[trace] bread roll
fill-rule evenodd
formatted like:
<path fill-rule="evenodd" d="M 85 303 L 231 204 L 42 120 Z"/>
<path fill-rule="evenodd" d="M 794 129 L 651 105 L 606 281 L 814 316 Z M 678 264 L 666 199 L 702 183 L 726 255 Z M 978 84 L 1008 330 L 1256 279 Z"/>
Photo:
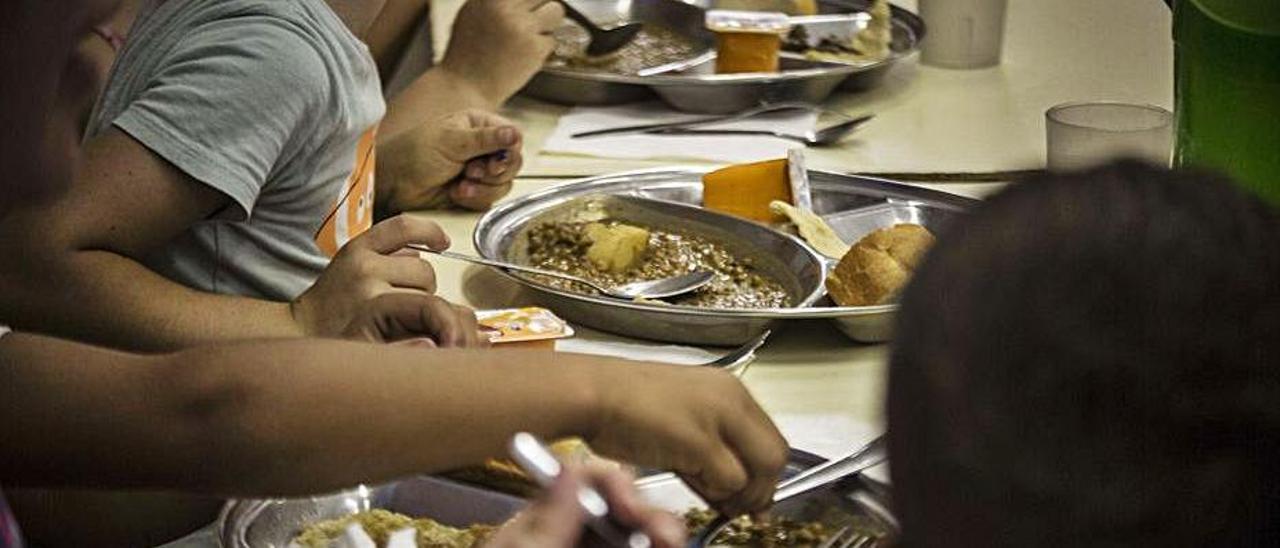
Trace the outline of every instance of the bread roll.
<path fill-rule="evenodd" d="M 844 306 L 869 306 L 888 303 L 906 283 L 924 254 L 934 241 L 933 235 L 924 227 L 916 224 L 901 224 L 875 231 L 858 241 L 841 259 L 838 265 L 828 278 L 826 283 L 828 291 L 837 304 Z"/>

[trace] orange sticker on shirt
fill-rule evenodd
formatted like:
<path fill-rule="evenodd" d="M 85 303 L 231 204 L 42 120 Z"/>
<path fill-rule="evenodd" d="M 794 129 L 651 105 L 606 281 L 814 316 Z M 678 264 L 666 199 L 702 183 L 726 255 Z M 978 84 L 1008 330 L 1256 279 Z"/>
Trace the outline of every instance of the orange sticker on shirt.
<path fill-rule="evenodd" d="M 343 186 L 334 207 L 329 213 L 317 234 L 315 240 L 320 249 L 332 258 L 348 241 L 371 227 L 373 219 L 376 155 L 375 147 L 377 126 L 375 125 L 362 136 L 357 146 L 355 165 L 352 174 Z"/>

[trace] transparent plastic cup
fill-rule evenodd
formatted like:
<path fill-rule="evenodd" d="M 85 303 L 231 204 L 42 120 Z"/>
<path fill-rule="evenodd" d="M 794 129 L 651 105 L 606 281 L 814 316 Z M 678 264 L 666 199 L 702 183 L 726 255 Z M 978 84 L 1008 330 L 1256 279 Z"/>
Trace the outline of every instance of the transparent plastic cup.
<path fill-rule="evenodd" d="M 1046 111 L 1047 165 L 1050 170 L 1078 169 L 1094 166 L 1120 157 L 1137 158 L 1168 167 L 1171 158 L 1173 115 L 1169 110 L 1153 105 L 1117 102 L 1081 102 L 1056 105 Z"/>
<path fill-rule="evenodd" d="M 1007 0 L 918 0 L 919 12 L 928 30 L 922 42 L 921 62 L 927 65 L 953 69 L 977 69 L 995 66 L 1001 62 L 1007 5 Z"/>

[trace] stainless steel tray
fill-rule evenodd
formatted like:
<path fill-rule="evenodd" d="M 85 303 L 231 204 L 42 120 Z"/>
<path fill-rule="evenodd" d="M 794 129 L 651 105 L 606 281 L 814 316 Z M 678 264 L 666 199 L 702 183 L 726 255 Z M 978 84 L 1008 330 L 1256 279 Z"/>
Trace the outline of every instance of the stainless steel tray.
<path fill-rule="evenodd" d="M 809 306 L 823 296 L 825 275 L 824 259 L 799 239 L 741 219 L 708 211 L 694 205 L 611 192 L 574 192 L 592 187 L 569 184 L 536 194 L 493 210 L 479 221 L 474 235 L 477 252 L 487 258 L 526 263 L 527 231 L 538 223 L 575 218 L 591 207 L 606 211 L 607 218 L 628 221 L 644 226 L 678 226 L 682 232 L 697 235 L 722 245 L 736 257 L 749 257 L 759 269 L 781 283 L 797 306 Z M 742 344 L 768 328 L 774 319 L 754 314 L 754 309 L 716 309 L 625 301 L 555 289 L 527 276 L 503 273 L 533 290 L 536 302 L 568 319 L 593 328 L 634 337 L 681 343 L 724 346 Z"/>
<path fill-rule="evenodd" d="M 375 487 L 362 486 L 331 495 L 291 499 L 251 499 L 230 501 L 223 509 L 216 526 L 220 543 L 225 548 L 284 548 L 306 525 L 380 507 L 415 517 L 426 516 L 448 525 L 461 527 L 476 523 L 502 524 L 527 504 L 525 500 L 514 496 L 431 476 L 418 476 Z M 837 527 L 851 520 L 859 520 L 894 536 L 898 530 L 897 522 L 888 510 L 889 502 L 881 487 L 871 481 L 856 477 L 779 506 L 774 514 L 797 519 L 818 520 Z M 642 498 L 652 505 L 681 514 L 690 508 L 705 508 L 705 504 L 671 474 L 659 474 L 636 482 Z M 793 449 L 791 461 L 784 475 L 789 476 L 824 461 L 821 457 Z"/>
<path fill-rule="evenodd" d="M 606 331 L 637 337 L 691 344 L 714 345 L 737 345 L 781 321 L 803 319 L 831 319 L 848 337 L 861 342 L 888 341 L 896 304 L 864 307 L 809 306 L 821 301 L 807 299 L 797 308 L 742 310 L 717 310 L 635 303 L 558 291 L 521 277 L 507 275 L 532 290 L 534 300 L 569 319 Z M 937 233 L 941 227 L 977 202 L 973 199 L 873 178 L 810 171 L 815 211 L 824 216 L 846 242 L 854 242 L 875 229 L 903 222 L 918 223 Z M 594 195 L 624 195 L 696 207 L 702 203 L 701 179 L 705 169 L 653 169 L 591 178 L 555 186 L 503 204 L 489 212 L 478 222 L 472 238 L 478 253 L 488 258 L 506 259 L 521 228 L 537 216 L 578 198 Z M 776 239 L 781 234 L 757 223 L 739 222 L 757 228 L 746 232 L 756 245 L 783 246 L 775 249 L 791 249 Z M 685 207 L 678 210 L 690 218 L 721 218 L 718 214 Z M 819 255 L 803 244 L 808 253 L 788 252 L 799 268 L 807 268 L 800 257 Z M 813 280 L 813 274 L 801 273 L 799 279 Z M 787 236 L 785 241 L 799 241 Z"/>
<path fill-rule="evenodd" d="M 624 103 L 657 96 L 678 110 L 700 113 L 724 113 L 740 111 L 767 102 L 800 101 L 820 104 L 836 89 L 860 90 L 874 86 L 898 60 L 914 54 L 924 33 L 924 24 L 918 16 L 894 5 L 892 9 L 893 32 L 892 55 L 877 63 L 851 64 L 810 61 L 800 55 L 784 53 L 780 73 L 713 75 L 714 53 L 697 57 L 702 61 L 681 71 L 647 76 L 626 75 L 587 71 L 561 67 L 544 67 L 522 92 L 530 96 L 556 103 L 578 105 L 604 105 Z M 682 2 L 678 0 L 579 0 L 574 3 L 601 23 L 612 18 L 663 25 L 709 48 L 712 38 L 703 23 L 705 2 Z M 816 37 L 830 34 L 847 35 L 865 26 L 868 2 L 861 0 L 819 0 L 822 15 L 798 20 Z"/>

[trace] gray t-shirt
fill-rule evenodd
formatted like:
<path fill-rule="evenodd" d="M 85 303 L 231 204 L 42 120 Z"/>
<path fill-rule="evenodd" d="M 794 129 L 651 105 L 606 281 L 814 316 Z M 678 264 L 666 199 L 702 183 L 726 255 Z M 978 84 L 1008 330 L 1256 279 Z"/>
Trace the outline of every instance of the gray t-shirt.
<path fill-rule="evenodd" d="M 212 292 L 291 301 L 312 283 L 340 247 L 372 224 L 375 127 L 385 112 L 376 66 L 367 49 L 322 0 L 167 0 L 146 8 L 130 30 L 89 126 L 90 137 L 114 125 L 198 181 L 228 196 L 231 206 L 198 223 L 143 261 L 150 267 L 183 285 Z"/>

